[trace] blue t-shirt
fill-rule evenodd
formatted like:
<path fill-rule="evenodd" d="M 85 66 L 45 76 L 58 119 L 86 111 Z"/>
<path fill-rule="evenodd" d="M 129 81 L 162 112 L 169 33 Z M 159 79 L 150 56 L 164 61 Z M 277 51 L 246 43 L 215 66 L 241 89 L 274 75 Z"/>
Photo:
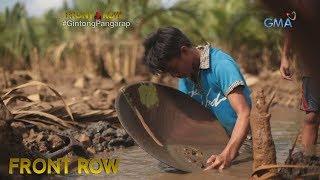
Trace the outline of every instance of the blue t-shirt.
<path fill-rule="evenodd" d="M 227 54 L 221 50 L 216 48 L 210 48 L 209 68 L 205 69 L 200 69 L 201 87 L 202 90 L 197 89 L 194 83 L 188 78 L 179 78 L 179 90 L 189 95 L 196 100 L 206 107 L 210 109 L 212 113 L 218 120 L 225 129 L 230 136 L 237 120 L 237 115 L 226 96 L 236 87 L 240 85 L 244 86 L 243 92 L 250 107 L 251 107 L 251 99 L 250 97 L 251 91 L 247 85 L 243 76 L 238 66 L 234 60 Z"/>

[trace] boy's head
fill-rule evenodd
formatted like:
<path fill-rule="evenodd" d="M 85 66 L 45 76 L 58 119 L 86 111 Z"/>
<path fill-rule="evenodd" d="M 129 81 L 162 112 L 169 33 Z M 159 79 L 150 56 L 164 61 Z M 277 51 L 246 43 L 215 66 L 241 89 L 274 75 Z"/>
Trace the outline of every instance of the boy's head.
<path fill-rule="evenodd" d="M 176 77 L 186 77 L 191 76 L 195 69 L 197 65 L 196 57 L 198 58 L 196 51 L 192 46 L 191 42 L 179 29 L 172 27 L 166 27 L 164 28 L 160 28 L 156 31 L 152 33 L 145 39 L 144 44 L 145 51 L 143 59 L 144 63 L 149 67 L 152 73 L 163 73 L 167 72 Z"/>

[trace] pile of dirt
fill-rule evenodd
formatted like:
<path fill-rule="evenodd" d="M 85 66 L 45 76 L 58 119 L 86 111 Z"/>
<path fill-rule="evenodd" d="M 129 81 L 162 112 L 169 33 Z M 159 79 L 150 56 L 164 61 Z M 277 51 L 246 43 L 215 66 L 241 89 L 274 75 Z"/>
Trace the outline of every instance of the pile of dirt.
<path fill-rule="evenodd" d="M 99 152 L 108 151 L 114 150 L 118 148 L 133 146 L 134 145 L 134 141 L 127 133 L 123 128 L 120 128 L 103 121 L 90 123 L 85 129 L 81 130 L 67 129 L 61 133 L 67 136 L 71 137 L 78 141 L 83 149 L 87 150 L 88 153 L 92 155 Z M 40 129 L 34 126 L 28 126 L 21 122 L 14 122 L 10 124 L 13 131 L 13 137 L 22 137 L 22 143 L 27 150 L 36 154 L 45 154 L 50 152 L 54 152 L 68 145 L 68 143 L 58 134 L 52 131 L 48 130 Z"/>
<path fill-rule="evenodd" d="M 293 179 L 302 178 L 307 179 L 305 178 L 312 179 L 317 179 L 319 178 L 320 170 L 320 157 L 314 156 L 307 156 L 305 155 L 301 152 L 297 152 L 293 154 L 292 154 L 291 158 L 288 158 L 285 163 L 285 164 L 292 165 L 302 165 L 313 166 L 309 168 L 282 168 L 279 172 L 280 177 L 283 179 Z"/>
<path fill-rule="evenodd" d="M 66 145 L 66 143 L 61 137 L 54 133 L 49 131 L 40 131 L 34 128 L 32 128 L 27 132 L 23 134 L 23 142 L 24 146 L 32 152 L 37 152 L 41 153 L 52 152 L 62 148 L 62 147 Z"/>
<path fill-rule="evenodd" d="M 95 154 L 96 152 L 100 152 L 113 150 L 118 148 L 125 147 L 133 146 L 134 144 L 134 140 L 128 135 L 126 131 L 122 128 L 117 127 L 107 122 L 103 121 L 98 121 L 100 122 L 92 123 L 87 127 L 81 131 L 72 130 L 68 130 L 64 131 L 71 136 L 75 137 L 78 141 L 82 143 L 83 147 L 89 151 L 90 153 Z"/>

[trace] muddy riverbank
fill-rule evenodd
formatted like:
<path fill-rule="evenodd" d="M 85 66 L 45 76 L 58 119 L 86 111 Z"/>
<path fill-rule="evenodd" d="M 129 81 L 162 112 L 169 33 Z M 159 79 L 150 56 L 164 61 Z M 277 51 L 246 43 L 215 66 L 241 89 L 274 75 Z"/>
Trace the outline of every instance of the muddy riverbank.
<path fill-rule="evenodd" d="M 77 123 L 81 128 L 76 132 L 63 128 L 60 130 L 68 134 L 82 143 L 85 150 L 95 157 L 118 157 L 120 161 L 119 173 L 115 175 L 100 175 L 95 177 L 105 178 L 108 177 L 118 179 L 174 179 L 208 179 L 212 177 L 246 179 L 250 176 L 252 166 L 250 162 L 235 165 L 229 169 L 219 174 L 212 172 L 205 173 L 175 174 L 162 172 L 158 165 L 160 163 L 138 147 L 123 129 L 119 123 L 114 108 L 114 101 L 117 95 L 119 88 L 129 83 L 144 80 L 162 83 L 168 85 L 176 87 L 176 79 L 168 77 L 140 76 L 133 77 L 131 80 L 117 79 L 102 78 L 89 75 L 83 75 L 79 77 L 71 74 L 67 74 L 64 76 L 59 76 L 43 77 L 42 80 L 54 86 L 69 106 Z M 258 87 L 264 88 L 267 95 L 277 89 L 277 94 L 271 109 L 272 116 L 271 121 L 272 134 L 274 139 L 277 152 L 277 160 L 281 163 L 285 161 L 288 155 L 288 152 L 297 133 L 304 115 L 297 107 L 300 95 L 297 83 L 290 82 L 281 80 L 279 74 L 275 73 L 271 73 L 268 77 L 248 77 L 248 84 L 254 89 Z M 49 113 L 68 122 L 72 121 L 64 108 L 60 99 L 47 89 L 43 88 L 25 88 L 14 92 L 13 95 L 20 97 L 8 99 L 4 102 L 8 105 L 9 110 L 16 113 L 21 108 Z M 15 131 L 12 132 L 21 135 L 22 142 L 27 149 L 35 152 L 44 153 L 56 150 L 66 145 L 61 137 L 49 131 L 40 128 L 35 128 L 35 124 L 17 122 L 11 126 Z M 24 72 L 22 72 L 10 77 L 8 85 L 13 87 L 36 79 Z M 24 120 L 35 122 L 45 122 L 49 119 L 45 117 L 40 117 L 36 114 L 24 116 Z M 90 176 L 71 176 L 78 179 L 85 179 L 90 178 Z M 48 127 L 54 128 L 58 128 L 57 124 L 49 124 Z M 6 93 L 7 89 L 2 89 L 2 94 Z M 25 103 L 35 103 L 30 105 Z M 277 85 L 281 82 L 282 86 Z"/>

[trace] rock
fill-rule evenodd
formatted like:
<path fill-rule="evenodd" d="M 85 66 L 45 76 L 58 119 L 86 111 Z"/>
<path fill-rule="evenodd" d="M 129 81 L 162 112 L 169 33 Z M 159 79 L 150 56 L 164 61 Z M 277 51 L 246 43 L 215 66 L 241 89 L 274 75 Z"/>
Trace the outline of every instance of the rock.
<path fill-rule="evenodd" d="M 121 137 L 126 134 L 126 131 L 124 129 L 120 128 L 119 127 L 116 131 L 116 135 L 119 137 Z"/>
<path fill-rule="evenodd" d="M 51 144 L 51 149 L 56 149 L 54 148 L 62 147 L 64 143 L 64 142 L 58 135 L 52 134 L 50 136 L 49 134 L 48 140 Z"/>
<path fill-rule="evenodd" d="M 23 145 L 24 143 L 25 147 L 31 151 L 39 151 L 39 147 L 37 143 L 34 141 L 29 141 L 23 140 Z"/>
<path fill-rule="evenodd" d="M 108 122 L 104 121 L 98 121 L 100 122 L 90 124 L 87 128 L 86 131 L 89 131 L 87 132 L 91 133 L 91 130 L 95 135 L 95 133 L 99 132 L 97 133 L 101 133 L 104 130 L 111 126 Z"/>
<path fill-rule="evenodd" d="M 29 133 L 26 139 L 26 140 L 31 141 L 36 141 L 34 140 L 38 137 L 37 133 L 33 130 L 35 129 L 30 129 Z"/>
<path fill-rule="evenodd" d="M 134 145 L 135 143 L 132 137 L 129 137 L 125 140 L 124 145 L 125 147 L 129 147 Z"/>
<path fill-rule="evenodd" d="M 92 141 L 93 145 L 95 145 L 101 143 L 103 140 L 101 136 L 95 136 L 93 140 Z"/>
<path fill-rule="evenodd" d="M 88 147 L 87 150 L 89 153 L 94 154 L 96 153 L 95 149 L 92 147 Z"/>
<path fill-rule="evenodd" d="M 90 136 L 88 136 L 84 133 L 82 133 L 79 138 L 79 142 L 81 142 L 84 146 L 88 146 L 91 145 L 91 141 L 89 137 Z"/>
<path fill-rule="evenodd" d="M 97 126 L 95 131 L 96 133 L 100 133 L 104 130 L 104 126 Z"/>
<path fill-rule="evenodd" d="M 95 133 L 93 138 L 95 139 L 96 138 L 100 138 L 101 134 L 100 133 L 96 133 L 96 135 Z"/>
<path fill-rule="evenodd" d="M 101 144 L 97 144 L 95 147 L 95 150 L 99 152 L 104 150 L 104 148 Z"/>
<path fill-rule="evenodd" d="M 48 150 L 46 143 L 42 141 L 43 142 L 39 143 L 39 147 L 38 151 L 41 153 L 46 153 Z"/>
<path fill-rule="evenodd" d="M 106 148 L 108 146 L 108 142 L 106 141 L 104 141 L 101 143 L 102 147 Z"/>
<path fill-rule="evenodd" d="M 64 130 L 63 133 L 65 133 L 71 136 L 76 138 L 77 140 L 79 136 L 79 132 L 75 130 L 71 129 L 66 129 L 68 130 Z"/>
<path fill-rule="evenodd" d="M 105 142 L 109 142 L 111 140 L 113 140 L 111 139 L 115 137 L 113 136 L 102 136 L 102 137 L 104 141 Z"/>
<path fill-rule="evenodd" d="M 125 140 L 128 136 L 127 132 L 123 129 L 121 128 L 120 128 L 116 130 L 116 136 L 119 137 L 123 137 Z"/>
<path fill-rule="evenodd" d="M 36 135 L 37 137 L 36 138 L 36 142 L 39 143 L 45 139 L 46 138 L 48 137 L 45 137 L 44 133 L 42 132 L 41 132 Z"/>
<path fill-rule="evenodd" d="M 28 138 L 29 135 L 28 132 L 26 132 L 22 134 L 22 138 L 24 139 Z"/>
<path fill-rule="evenodd" d="M 85 131 L 85 134 L 90 138 L 92 138 L 95 134 L 94 130 L 93 129 L 89 129 Z"/>
<path fill-rule="evenodd" d="M 28 130 L 28 129 L 24 123 L 20 122 L 14 122 L 10 124 L 12 125 L 11 126 L 14 134 L 17 135 L 21 135 L 27 132 Z"/>
<path fill-rule="evenodd" d="M 108 144 L 108 147 L 121 146 L 119 145 L 124 144 L 125 140 L 121 138 L 116 138 L 111 140 L 110 140 Z"/>
<path fill-rule="evenodd" d="M 115 136 L 116 135 L 116 131 L 112 128 L 110 128 L 106 129 L 105 131 L 103 131 L 101 135 L 104 137 L 109 136 Z"/>
<path fill-rule="evenodd" d="M 95 145 L 99 143 L 99 138 L 94 138 L 92 141 L 92 145 Z"/>

